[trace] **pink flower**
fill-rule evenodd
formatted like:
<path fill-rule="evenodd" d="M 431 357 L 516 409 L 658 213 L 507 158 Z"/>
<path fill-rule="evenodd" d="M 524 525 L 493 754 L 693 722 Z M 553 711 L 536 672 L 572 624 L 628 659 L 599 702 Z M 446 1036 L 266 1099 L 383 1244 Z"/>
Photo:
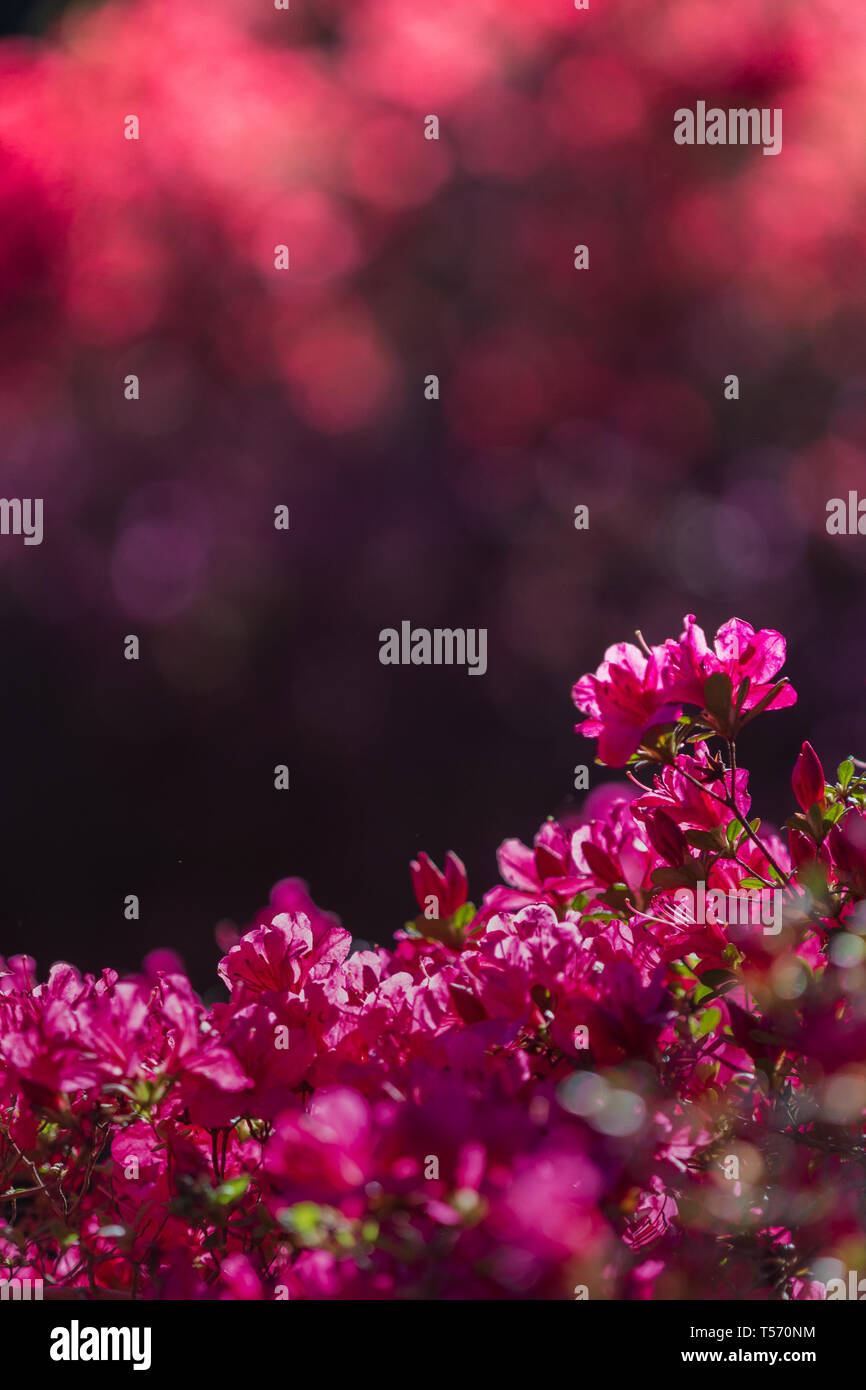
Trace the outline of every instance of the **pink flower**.
<path fill-rule="evenodd" d="M 409 866 L 414 893 L 422 912 L 427 910 L 430 898 L 434 900 L 436 918 L 450 918 L 467 901 L 468 886 L 465 868 L 462 861 L 451 850 L 446 854 L 444 875 L 423 851 Z"/>
<path fill-rule="evenodd" d="M 226 1087 L 224 1077 L 219 1075 L 198 1090 L 188 1103 L 192 1121 L 209 1129 L 227 1125 L 238 1114 L 271 1120 L 293 1104 L 295 1090 L 305 1077 L 316 1056 L 316 1041 L 301 1027 L 292 1027 L 281 1021 L 279 1013 L 262 1003 L 254 1003 L 232 1012 L 229 1005 L 216 1006 L 214 1013 L 221 1041 L 230 1049 L 241 1071 L 250 1082 L 241 1095 Z"/>
<path fill-rule="evenodd" d="M 664 1189 L 661 1177 L 655 1176 L 652 1181 L 652 1191 L 641 1194 L 636 1210 L 630 1221 L 625 1237 L 626 1244 L 634 1251 L 642 1251 L 660 1240 L 668 1231 L 677 1214 L 677 1203 Z"/>
<path fill-rule="evenodd" d="M 694 615 L 689 614 L 684 617 L 684 630 L 679 639 L 666 641 L 663 665 L 663 684 L 667 699 L 706 708 L 706 680 L 717 673 L 727 676 L 731 683 L 733 701 L 737 704 L 742 683 L 748 680 L 748 688 L 740 707 L 745 712 L 755 709 L 772 691 L 785 660 L 786 646 L 784 636 L 772 629 L 756 630 L 747 622 L 734 617 L 718 629 L 712 649 L 708 644 L 703 630 L 697 625 Z M 785 684 L 763 708 L 776 710 L 796 704 L 797 694 L 790 685 Z"/>
<path fill-rule="evenodd" d="M 481 917 L 504 911 L 515 911 L 534 902 L 543 901 L 557 906 L 570 901 L 581 888 L 581 879 L 572 856 L 572 841 L 567 831 L 552 819 L 547 819 L 536 835 L 531 849 L 515 838 L 507 840 L 498 848 L 497 859 L 501 875 L 510 888 L 495 887 L 485 895 Z"/>
<path fill-rule="evenodd" d="M 219 963 L 219 975 L 239 999 L 253 999 L 264 992 L 299 993 L 305 981 L 320 979 L 331 969 L 345 959 L 351 948 L 351 936 L 341 928 L 321 921 L 314 925 L 305 913 L 280 913 L 267 925 L 258 926 L 244 935 Z"/>
<path fill-rule="evenodd" d="M 638 797 L 633 806 L 633 814 L 643 821 L 657 809 L 681 827 L 706 830 L 726 826 L 734 817 L 734 812 L 718 799 L 728 797 L 732 788 L 731 778 L 720 779 L 710 759 L 706 743 L 695 744 L 695 755 L 679 754 L 672 765 L 664 766 L 655 776 L 653 790 Z M 744 821 L 749 815 L 750 799 L 747 791 L 748 772 L 739 768 L 733 780 L 734 797 L 738 818 Z"/>
<path fill-rule="evenodd" d="M 859 896 L 866 896 L 866 813 L 851 807 L 841 821 L 833 825 L 827 837 L 826 844 L 838 880 L 849 887 Z"/>
<path fill-rule="evenodd" d="M 224 1290 L 222 1298 L 240 1301 L 251 1301 L 262 1300 L 265 1296 L 260 1275 L 252 1261 L 245 1255 L 238 1252 L 228 1255 L 220 1264 L 220 1280 Z"/>
<path fill-rule="evenodd" d="M 318 1092 L 307 1114 L 288 1112 L 278 1118 L 264 1154 L 264 1166 L 279 1196 L 273 1199 L 276 1211 L 299 1200 L 338 1202 L 359 1190 L 369 1173 L 373 1141 L 372 1116 L 368 1103 L 353 1091 L 345 1088 L 332 1088 Z"/>
<path fill-rule="evenodd" d="M 588 738 L 599 738 L 598 760 L 610 766 L 623 766 L 637 749 L 651 728 L 675 718 L 679 712 L 665 687 L 663 679 L 667 653 L 664 647 L 652 648 L 649 656 L 631 643 L 619 643 L 607 649 L 604 660 L 595 673 L 584 675 L 573 687 L 572 696 L 575 706 L 589 716 L 574 729 Z"/>
<path fill-rule="evenodd" d="M 580 889 L 589 892 L 603 893 L 614 884 L 624 884 L 636 898 L 649 886 L 651 872 L 657 862 L 657 852 L 652 846 L 642 824 L 634 818 L 632 804 L 621 797 L 608 804 L 605 815 L 577 828 L 571 837 L 571 851 Z"/>

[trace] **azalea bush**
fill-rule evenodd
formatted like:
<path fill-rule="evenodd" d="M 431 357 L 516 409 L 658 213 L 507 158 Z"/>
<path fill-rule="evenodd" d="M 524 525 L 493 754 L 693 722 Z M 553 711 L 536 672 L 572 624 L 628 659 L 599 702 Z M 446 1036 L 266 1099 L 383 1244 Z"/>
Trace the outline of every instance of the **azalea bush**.
<path fill-rule="evenodd" d="M 97 978 L 59 962 L 42 982 L 27 955 L 0 962 L 0 1278 L 42 1278 L 47 1296 L 201 1299 L 816 1298 L 826 1294 L 814 1271 L 830 1260 L 855 1269 L 865 1262 L 863 1113 L 866 1106 L 866 777 L 852 757 L 829 780 L 814 749 L 804 742 L 790 778 L 796 805 L 785 828 L 769 829 L 755 814 L 738 747 L 743 730 L 797 700 L 783 674 L 784 638 L 734 618 L 710 642 L 689 615 L 679 639 L 618 644 L 573 688 L 581 735 L 598 741 L 599 762 L 625 771 L 590 794 L 576 828 L 545 821 L 531 848 L 511 839 L 500 848 L 501 882 L 473 906 L 461 860 L 449 852 L 441 869 L 423 853 L 410 866 L 419 912 L 388 947 L 354 949 L 351 934 L 313 902 L 300 879 L 284 879 L 244 933 L 221 926 L 223 1001 L 204 1007 L 171 951 L 153 952 L 129 979 L 108 968 Z"/>
<path fill-rule="evenodd" d="M 866 678 L 863 537 L 827 534 L 827 499 L 866 495 L 866 299 L 850 269 L 863 261 L 866 164 L 856 112 L 866 108 L 866 7 L 843 0 L 624 0 L 577 10 L 572 0 L 297 0 L 285 12 L 262 0 L 32 0 L 33 37 L 0 40 L 0 497 L 44 499 L 44 544 L 0 537 L 7 664 L 29 678 L 3 682 L 0 715 L 11 730 L 2 925 L 27 916 L 41 934 L 16 939 L 46 961 L 72 953 L 91 970 L 110 958 L 121 898 L 133 887 L 150 923 L 178 922 L 174 943 L 199 983 L 210 965 L 207 927 L 232 901 L 253 907 L 280 872 L 286 840 L 306 875 L 366 938 L 370 903 L 383 938 L 405 913 L 403 865 L 419 846 L 458 846 L 474 873 L 527 808 L 556 809 L 542 792 L 547 767 L 565 769 L 549 708 L 611 640 L 633 628 L 634 573 L 641 573 L 641 625 L 658 635 L 685 610 L 700 609 L 708 626 L 761 604 L 809 660 L 795 673 L 813 744 L 836 767 L 841 710 L 852 747 L 866 745 L 866 709 L 839 703 Z M 427 627 L 486 626 L 491 657 L 487 678 L 446 688 L 449 672 L 393 671 L 370 658 L 382 629 L 406 618 Z M 776 159 L 749 147 L 676 146 L 675 111 L 702 99 L 729 109 L 784 109 L 784 153 Z M 748 745 L 753 779 L 783 774 L 778 741 Z M 471 759 L 475 777 L 459 823 L 450 819 L 456 767 Z M 244 805 L 244 853 L 219 853 L 233 805 Z M 267 769 L 287 759 L 296 790 L 276 810 Z M 823 671 L 849 669 L 845 689 L 821 690 Z M 140 636 L 141 662 L 120 660 L 124 635 Z M 426 733 L 409 776 L 406 751 L 417 727 Z M 504 743 L 526 776 L 501 776 Z M 355 805 L 375 766 L 360 834 Z M 739 374 L 741 400 L 724 398 L 728 374 Z M 64 887 L 58 914 L 45 863 Z M 286 244 L 291 269 L 276 269 L 274 248 Z M 575 246 L 587 245 L 590 270 L 576 269 Z M 274 528 L 276 507 L 290 510 L 290 530 Z M 575 507 L 588 507 L 588 530 L 574 529 Z M 428 115 L 439 119 L 439 140 L 424 138 Z M 63 731 L 51 696 L 62 690 Z"/>

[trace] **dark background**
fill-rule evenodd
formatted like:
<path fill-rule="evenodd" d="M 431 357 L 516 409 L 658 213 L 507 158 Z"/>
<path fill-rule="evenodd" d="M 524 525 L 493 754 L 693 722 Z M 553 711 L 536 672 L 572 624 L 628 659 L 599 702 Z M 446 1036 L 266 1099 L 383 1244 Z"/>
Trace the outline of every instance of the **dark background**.
<path fill-rule="evenodd" d="M 505 64 L 453 106 L 431 76 L 430 106 L 470 141 L 489 99 L 511 164 L 523 158 L 530 107 L 556 130 L 550 101 L 571 101 L 572 61 L 591 60 L 596 97 L 573 116 L 577 125 L 604 107 L 607 64 L 636 74 L 643 116 L 627 131 L 555 139 L 541 168 L 502 178 L 468 166 L 453 132 L 451 176 L 409 210 L 328 189 L 359 230 L 361 249 L 352 270 L 284 306 L 234 249 L 232 216 L 191 179 L 181 143 L 118 187 L 89 124 L 162 101 L 156 73 L 180 61 L 185 45 L 135 14 L 158 6 L 115 5 L 117 60 L 100 58 L 118 93 L 84 75 L 51 109 L 42 89 L 52 53 L 72 72 L 83 61 L 50 24 L 59 6 L 6 3 L 3 32 L 49 36 L 5 47 L 0 96 L 5 221 L 0 292 L 0 484 L 4 496 L 44 495 L 46 536 L 40 548 L 2 537 L 0 711 L 2 742 L 0 952 L 133 969 L 150 948 L 174 946 L 202 989 L 213 980 L 217 920 L 247 921 L 279 877 L 297 874 L 358 938 L 384 943 L 414 910 L 407 865 L 418 849 L 463 856 L 476 902 L 496 879 L 495 849 L 508 835 L 530 840 L 545 815 L 573 808 L 573 768 L 594 750 L 574 734 L 570 684 L 639 627 L 651 643 L 679 634 L 683 613 L 694 611 L 709 634 L 732 614 L 785 631 L 798 705 L 748 730 L 739 756 L 751 769 L 755 813 L 778 822 L 790 813 L 789 768 L 807 735 L 829 767 L 866 747 L 863 539 L 826 537 L 824 503 L 862 479 L 866 337 L 858 265 L 862 192 L 849 184 L 848 142 L 823 146 L 803 113 L 826 91 L 846 35 L 826 34 L 817 58 L 800 8 L 720 55 L 715 36 L 654 64 L 631 20 L 663 24 L 658 6 L 597 18 L 590 39 L 553 27 L 517 70 Z M 304 403 L 294 359 L 286 384 L 264 347 L 272 312 L 289 314 L 287 348 L 350 295 L 386 343 L 391 379 L 380 406 L 352 430 L 322 429 Z M 162 317 L 99 334 L 69 310 L 98 225 L 109 239 L 130 198 L 145 210 L 138 221 L 161 247 Z M 712 91 L 790 112 L 784 153 L 677 151 L 671 139 L 672 109 Z M 380 666 L 378 632 L 406 618 L 421 626 L 488 627 L 488 674 Z M 278 37 L 255 16 L 253 54 L 292 48 L 312 65 L 342 63 L 358 41 L 343 5 L 319 3 Z M 326 400 L 344 393 L 371 355 L 350 345 Z M 117 405 L 119 380 L 140 369 L 144 387 L 137 417 Z M 393 117 L 395 94 L 355 90 L 350 100 Z M 592 245 L 591 285 L 570 269 L 570 246 Z M 790 180 L 791 193 L 759 209 L 763 178 Z M 16 127 L 9 85 L 33 98 L 32 115 Z M 425 403 L 420 385 L 429 370 L 441 373 L 443 400 Z M 249 12 L 227 3 L 216 11 L 248 37 Z M 315 385 L 347 343 L 340 318 Z M 742 401 L 724 402 L 721 381 L 739 370 Z M 291 532 L 273 532 L 273 507 L 291 506 Z M 140 635 L 142 660 L 123 661 L 123 636 Z M 273 790 L 274 764 L 290 765 L 291 791 Z M 124 921 L 123 897 L 140 895 L 141 922 Z M 590 504 L 590 531 L 573 530 L 573 506 Z M 749 263 L 761 225 L 776 217 L 772 234 Z M 678 244 L 668 233 L 692 216 L 691 232 Z M 495 105 L 507 88 L 522 108 Z M 267 122 L 255 140 L 282 138 Z M 297 95 L 285 84 L 287 122 Z"/>

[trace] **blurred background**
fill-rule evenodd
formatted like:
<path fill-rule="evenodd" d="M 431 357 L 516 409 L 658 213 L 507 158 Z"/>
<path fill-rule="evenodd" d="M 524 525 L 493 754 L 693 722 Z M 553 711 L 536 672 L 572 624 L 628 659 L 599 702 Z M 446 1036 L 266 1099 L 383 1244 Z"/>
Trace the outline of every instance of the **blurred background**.
<path fill-rule="evenodd" d="M 777 821 L 789 814 L 791 763 L 807 735 L 827 765 L 866 749 L 866 539 L 826 535 L 826 500 L 866 486 L 866 11 L 837 0 L 634 0 L 577 12 L 568 0 L 295 0 L 287 14 L 267 0 L 6 3 L 0 53 L 0 496 L 45 498 L 44 544 L 0 536 L 0 737 L 2 741 L 0 953 L 132 968 L 157 945 L 178 949 L 199 988 L 213 980 L 215 923 L 248 921 L 278 877 L 298 874 L 357 937 L 384 943 L 414 910 L 407 863 L 419 849 L 463 856 L 476 902 L 496 879 L 495 848 L 508 835 L 530 839 L 545 815 L 575 808 L 574 764 L 591 761 L 594 746 L 573 734 L 572 683 L 637 628 L 659 643 L 693 611 L 709 632 L 733 614 L 785 632 L 799 705 L 745 733 L 740 757 L 752 770 L 756 813 Z M 378 632 L 406 618 L 416 626 L 487 627 L 488 673 L 380 666 Z M 783 108 L 783 152 L 674 145 L 673 111 L 696 103 Z M 141 921 L 124 921 L 123 898 L 140 895 Z M 275 764 L 290 766 L 291 790 L 273 790 Z M 125 635 L 140 636 L 141 660 L 123 660 Z M 274 270 L 274 246 L 290 246 L 291 271 Z M 740 401 L 723 399 L 727 374 L 740 376 Z M 589 246 L 590 271 L 574 270 L 575 245 Z M 123 398 L 127 375 L 140 376 L 140 401 Z M 277 505 L 290 507 L 290 531 L 273 529 Z M 440 118 L 439 142 L 422 138 L 428 114 Z M 140 140 L 122 138 L 128 114 L 140 118 Z M 425 400 L 424 377 L 436 373 L 442 396 Z M 587 532 L 572 524 L 579 503 L 591 508 Z"/>

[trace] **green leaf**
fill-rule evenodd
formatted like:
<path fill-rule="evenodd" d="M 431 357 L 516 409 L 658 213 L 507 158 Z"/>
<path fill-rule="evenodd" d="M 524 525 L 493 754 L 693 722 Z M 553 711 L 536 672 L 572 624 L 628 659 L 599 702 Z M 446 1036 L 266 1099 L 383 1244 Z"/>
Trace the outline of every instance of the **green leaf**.
<path fill-rule="evenodd" d="M 722 997 L 733 989 L 736 988 L 739 982 L 736 978 L 732 978 L 727 981 L 717 986 L 710 994 L 709 998 L 718 998 Z"/>
<path fill-rule="evenodd" d="M 730 715 L 733 694 L 732 683 L 729 676 L 722 672 L 717 672 L 707 678 L 705 682 L 703 691 L 705 707 L 709 713 L 722 723 L 726 723 Z"/>
<path fill-rule="evenodd" d="M 721 1010 L 714 1007 L 705 1010 L 698 1024 L 696 1032 L 696 1036 L 700 1037 L 708 1034 L 714 1030 L 721 1020 Z"/>
<path fill-rule="evenodd" d="M 247 1174 L 223 1182 L 216 1190 L 213 1198 L 218 1205 L 227 1205 L 241 1197 L 247 1189 L 251 1176 Z"/>
<path fill-rule="evenodd" d="M 452 919 L 454 926 L 461 928 L 466 926 L 472 921 L 476 914 L 476 909 L 474 904 L 470 902 L 466 902 L 457 910 Z"/>
<path fill-rule="evenodd" d="M 710 831 L 695 829 L 690 829 L 685 832 L 686 842 L 693 847 L 713 851 L 717 851 L 723 848 L 723 839 L 720 826 Z"/>
<path fill-rule="evenodd" d="M 735 817 L 733 820 L 728 823 L 726 830 L 726 837 L 729 845 L 733 847 L 743 832 L 743 826 L 741 821 Z"/>
<path fill-rule="evenodd" d="M 844 791 L 846 790 L 854 773 L 854 763 L 852 759 L 848 758 L 841 763 L 837 770 L 838 781 Z"/>
<path fill-rule="evenodd" d="M 670 972 L 679 976 L 690 979 L 695 977 L 695 972 L 689 966 L 682 962 L 671 962 L 669 966 Z"/>
<path fill-rule="evenodd" d="M 819 808 L 817 805 L 812 805 L 807 813 L 806 818 L 812 838 L 820 843 L 824 836 L 824 826 L 823 817 Z"/>
<path fill-rule="evenodd" d="M 279 1220 L 284 1227 L 297 1233 L 302 1240 L 309 1241 L 316 1238 L 321 1231 L 323 1223 L 323 1210 L 317 1203 L 310 1201 L 302 1201 L 279 1212 Z"/>
<path fill-rule="evenodd" d="M 745 677 L 741 683 L 738 690 L 736 702 L 736 713 L 738 717 L 742 710 L 743 704 L 748 693 L 751 683 L 749 678 Z"/>
<path fill-rule="evenodd" d="M 701 983 L 708 985 L 713 989 L 725 983 L 736 983 L 736 977 L 726 970 L 718 968 L 713 968 L 701 974 L 700 979 Z"/>

